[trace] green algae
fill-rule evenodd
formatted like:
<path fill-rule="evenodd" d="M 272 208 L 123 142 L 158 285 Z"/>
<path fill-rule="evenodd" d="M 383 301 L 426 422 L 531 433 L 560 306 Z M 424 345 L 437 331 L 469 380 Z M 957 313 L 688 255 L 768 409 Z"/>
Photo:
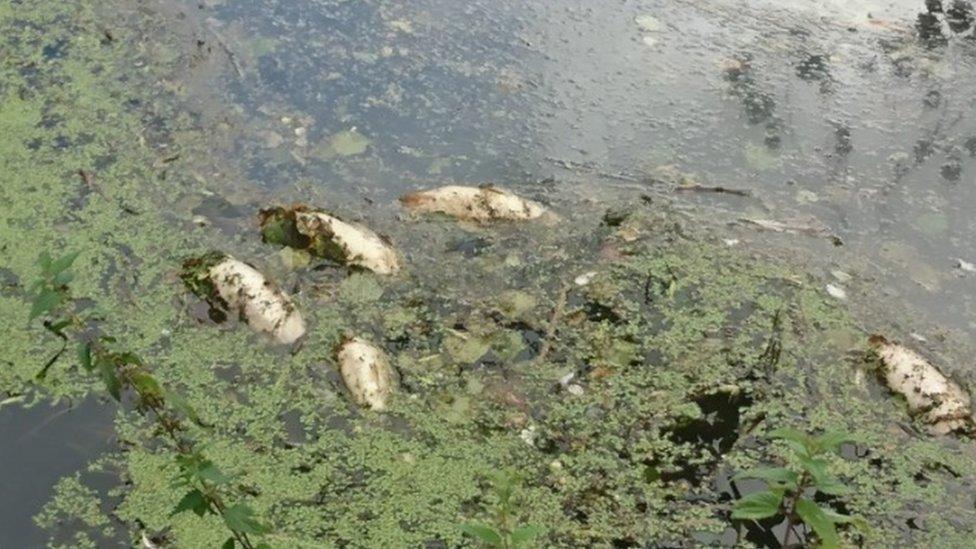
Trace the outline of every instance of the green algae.
<path fill-rule="evenodd" d="M 59 364 L 41 388 L 32 379 L 54 342 L 25 323 L 29 308 L 22 287 L 38 273 L 34 263 L 38 250 L 81 249 L 74 295 L 91 297 L 105 329 L 150 361 L 160 382 L 183 391 L 208 427 L 189 427 L 273 530 L 266 540 L 279 547 L 403 547 L 464 544 L 459 524 L 487 517 L 495 502 L 489 486 L 491 473 L 507 466 L 523 473 L 518 521 L 546 527 L 544 545 L 597 546 L 679 542 L 701 532 L 719 535 L 730 527 L 723 474 L 781 458 L 783 448 L 763 442 L 765 431 L 785 424 L 808 429 L 845 428 L 861 439 L 850 459 L 835 458 L 832 466 L 854 490 L 837 504 L 872 524 L 870 532 L 845 532 L 869 546 L 932 543 L 961 547 L 976 534 L 976 511 L 969 504 L 976 472 L 972 441 L 927 438 L 914 432 L 903 406 L 885 395 L 849 347 L 865 339 L 850 316 L 822 294 L 817 280 L 771 255 L 728 249 L 661 208 L 626 220 L 641 237 L 627 244 L 596 224 L 555 236 L 531 229 L 499 229 L 482 255 L 440 257 L 397 280 L 298 269 L 287 279 L 303 289 L 295 298 L 311 318 L 305 348 L 293 355 L 270 349 L 247 331 L 192 322 L 176 272 L 183 259 L 215 247 L 248 258 L 274 253 L 260 246 L 258 233 L 235 240 L 186 228 L 178 220 L 195 189 L 190 169 L 192 146 L 204 140 L 171 95 L 150 95 L 151 83 L 177 70 L 180 49 L 102 40 L 103 13 L 89 6 L 44 2 L 45 9 L 0 8 L 0 26 L 9 51 L 0 74 L 0 154 L 3 164 L 0 239 L 4 267 L 21 280 L 0 293 L 0 327 L 6 335 L 0 388 L 52 398 L 85 394 L 96 387 L 69 364 Z M 180 547 L 216 547 L 224 538 L 216 518 L 169 514 L 183 493 L 172 486 L 174 458 L 156 444 L 154 429 L 136 414 L 120 410 L 116 426 L 121 452 L 105 469 L 121 468 L 120 502 L 113 512 L 135 541 L 144 532 Z M 346 333 L 372 332 L 392 356 L 403 386 L 387 415 L 363 412 L 350 405 L 338 380 L 332 350 Z M 71 545 L 95 546 L 109 525 L 92 490 L 74 475 L 63 480 L 38 522 L 76 524 Z M 597 269 L 592 283 L 571 289 L 562 316 L 552 316 L 564 276 Z M 161 171 L 152 135 L 182 149 L 187 157 Z M 40 49 L 67 36 L 61 58 L 44 59 Z M 546 360 L 532 361 L 552 323 L 553 342 Z M 164 127 L 152 128 L 135 104 L 149 105 Z M 558 380 L 570 371 L 582 394 L 561 390 Z M 616 247 L 618 260 L 593 260 L 602 244 Z M 434 238 L 455 238 L 460 229 L 443 223 Z M 909 519 L 923 522 L 921 531 L 904 526 Z M 94 186 L 77 171 L 94 174 Z"/>

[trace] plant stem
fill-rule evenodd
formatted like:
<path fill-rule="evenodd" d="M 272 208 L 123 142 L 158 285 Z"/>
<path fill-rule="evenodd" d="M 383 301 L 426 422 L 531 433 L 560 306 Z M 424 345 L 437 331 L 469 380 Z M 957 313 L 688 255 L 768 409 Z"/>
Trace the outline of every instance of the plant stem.
<path fill-rule="evenodd" d="M 811 479 L 809 473 L 804 470 L 799 479 L 796 488 L 790 495 L 783 509 L 787 520 L 787 525 L 784 534 L 782 544 L 783 549 L 787 549 L 791 540 L 791 534 L 795 534 L 795 527 L 798 523 L 798 517 L 796 513 L 796 505 L 809 485 Z"/>

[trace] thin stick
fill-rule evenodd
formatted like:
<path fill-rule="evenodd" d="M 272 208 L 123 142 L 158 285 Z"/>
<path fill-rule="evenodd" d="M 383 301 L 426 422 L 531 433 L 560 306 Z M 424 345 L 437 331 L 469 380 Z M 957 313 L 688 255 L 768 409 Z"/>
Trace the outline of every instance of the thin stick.
<path fill-rule="evenodd" d="M 681 193 L 686 192 L 693 192 L 712 193 L 727 194 L 744 197 L 752 197 L 753 193 L 749 190 L 732 188 L 720 186 L 707 186 L 696 184 L 691 185 L 683 185 L 675 187 L 675 192 Z"/>
<path fill-rule="evenodd" d="M 569 289 L 571 287 L 569 283 L 564 283 L 557 298 L 555 306 L 547 326 L 547 330 L 539 353 L 536 359 L 540 363 L 544 361 L 550 353 L 555 334 L 559 321 L 562 316 L 568 296 Z"/>

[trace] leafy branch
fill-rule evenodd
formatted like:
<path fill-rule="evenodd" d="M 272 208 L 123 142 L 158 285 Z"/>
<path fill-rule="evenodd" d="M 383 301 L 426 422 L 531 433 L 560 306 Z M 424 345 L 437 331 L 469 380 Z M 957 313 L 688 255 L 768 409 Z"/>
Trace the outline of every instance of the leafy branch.
<path fill-rule="evenodd" d="M 841 514 L 828 507 L 817 504 L 814 498 L 817 493 L 835 496 L 847 494 L 849 490 L 838 478 L 828 472 L 828 462 L 823 456 L 838 450 L 841 444 L 852 439 L 848 434 L 837 431 L 830 431 L 818 436 L 811 436 L 794 429 L 780 428 L 770 433 L 770 437 L 784 441 L 793 451 L 791 462 L 794 468 L 780 467 L 759 468 L 737 474 L 732 480 L 757 479 L 767 482 L 767 489 L 741 498 L 735 504 L 730 518 L 740 520 L 756 520 L 777 516 L 785 517 L 787 522 L 782 544 L 784 548 L 789 546 L 794 536 L 800 541 L 795 528 L 801 523 L 805 524 L 815 532 L 823 549 L 834 549 L 839 547 L 840 539 L 836 528 L 838 524 L 850 523 L 861 524 L 861 519 Z"/>
<path fill-rule="evenodd" d="M 498 500 L 492 524 L 470 523 L 461 526 L 461 530 L 466 534 L 483 542 L 486 546 L 498 549 L 512 549 L 530 544 L 535 538 L 543 533 L 545 529 L 529 525 L 517 525 L 515 520 L 514 513 L 515 504 L 513 498 L 517 486 L 521 481 L 520 476 L 510 471 L 503 471 L 496 474 L 492 480 L 492 487 Z"/>
<path fill-rule="evenodd" d="M 45 378 L 51 366 L 57 362 L 72 341 L 77 344 L 77 361 L 86 372 L 97 375 L 110 395 L 118 402 L 122 401 L 123 394 L 132 393 L 137 410 L 154 421 L 174 453 L 179 472 L 173 485 L 189 489 L 172 511 L 171 516 L 190 511 L 201 517 L 209 514 L 221 517 L 231 536 L 222 544 L 222 549 L 258 549 L 269 546 L 263 543 L 255 544 L 250 537 L 268 533 L 270 529 L 259 521 L 250 507 L 242 503 L 229 503 L 226 498 L 227 486 L 233 479 L 221 472 L 215 464 L 204 456 L 197 443 L 188 436 L 186 421 L 205 427 L 195 410 L 178 393 L 163 388 L 144 362 L 135 353 L 117 349 L 117 339 L 106 335 L 90 336 L 86 328 L 92 320 L 79 314 L 69 286 L 73 278 L 70 268 L 80 253 L 73 252 L 53 260 L 48 253 L 42 253 L 38 261 L 42 276 L 30 287 L 33 297 L 29 320 L 43 319 L 43 327 L 61 340 L 61 348 L 44 365 L 36 377 L 39 381 Z"/>

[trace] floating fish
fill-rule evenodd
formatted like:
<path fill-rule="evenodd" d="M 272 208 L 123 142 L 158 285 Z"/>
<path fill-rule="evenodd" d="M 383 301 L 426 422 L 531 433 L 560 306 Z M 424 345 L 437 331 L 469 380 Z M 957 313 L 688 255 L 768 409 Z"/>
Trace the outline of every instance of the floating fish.
<path fill-rule="evenodd" d="M 304 320 L 290 297 L 255 268 L 232 257 L 217 253 L 186 261 L 182 277 L 186 285 L 196 294 L 205 299 L 214 307 L 230 313 L 235 313 L 257 332 L 267 334 L 278 343 L 291 344 L 304 335 L 306 328 Z"/>
<path fill-rule="evenodd" d="M 393 391 L 394 379 L 393 372 L 386 354 L 374 345 L 361 338 L 351 338 L 343 342 L 338 348 L 337 357 L 341 374 L 346 385 L 356 403 L 378 411 L 385 410 L 389 399 Z"/>
<path fill-rule="evenodd" d="M 361 225 L 347 222 L 327 213 L 299 206 L 290 209 L 274 208 L 261 212 L 261 225 L 263 238 L 267 242 L 299 249 L 306 249 L 314 255 L 332 260 L 344 265 L 359 267 L 384 275 L 393 274 L 400 270 L 401 264 L 397 253 L 388 239 Z"/>
<path fill-rule="evenodd" d="M 500 221 L 520 221 L 537 219 L 549 211 L 541 204 L 521 197 L 509 191 L 492 186 L 473 187 L 451 185 L 408 194 L 400 198 L 401 203 L 410 210 L 419 213 L 442 213 L 461 220 L 481 222 Z"/>
<path fill-rule="evenodd" d="M 930 426 L 931 431 L 936 434 L 944 434 L 971 428 L 973 422 L 970 396 L 957 384 L 948 378 L 928 361 L 916 352 L 901 345 L 889 342 L 883 336 L 875 335 L 870 337 L 870 343 L 880 358 L 885 380 L 890 389 L 904 396 L 908 404 L 910 411 Z"/>

